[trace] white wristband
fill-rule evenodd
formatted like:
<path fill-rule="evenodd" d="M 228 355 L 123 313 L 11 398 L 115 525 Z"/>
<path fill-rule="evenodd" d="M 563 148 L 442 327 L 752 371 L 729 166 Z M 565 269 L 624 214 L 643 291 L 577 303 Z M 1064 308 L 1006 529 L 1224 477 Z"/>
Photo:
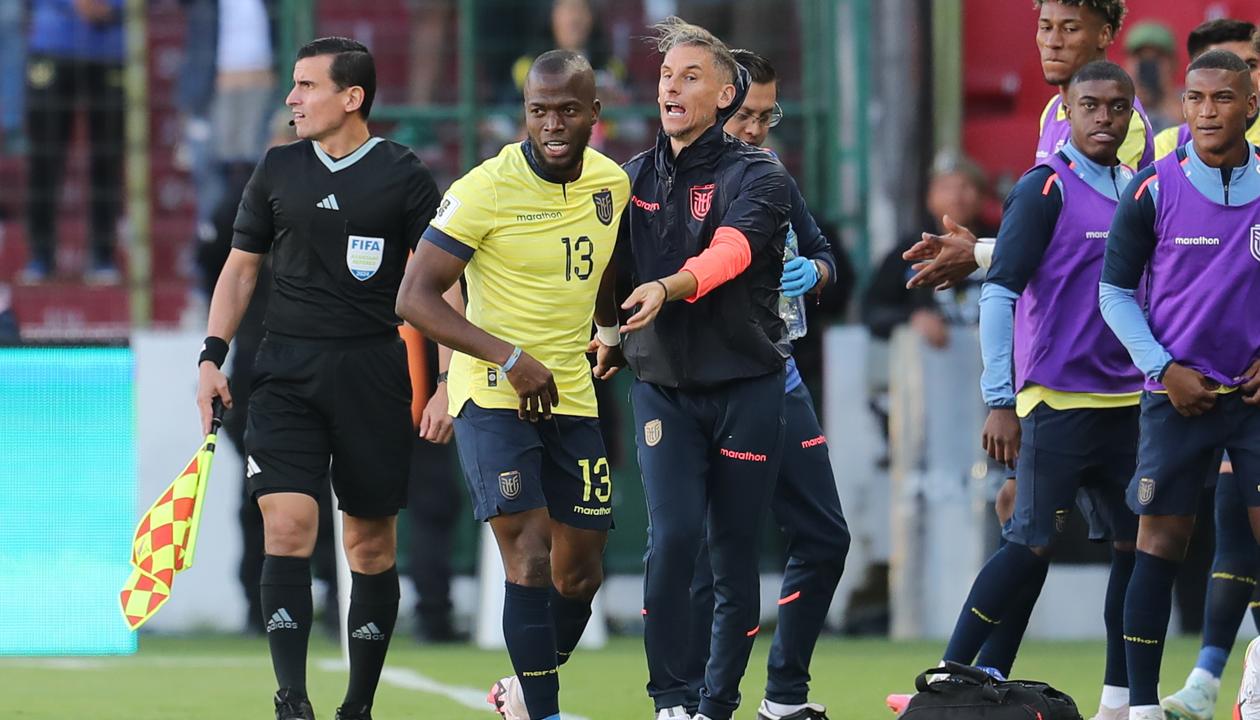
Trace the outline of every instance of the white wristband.
<path fill-rule="evenodd" d="M 978 266 L 986 270 L 991 266 L 995 245 L 995 240 L 986 238 L 979 238 L 974 248 L 973 254 Z"/>
<path fill-rule="evenodd" d="M 621 341 L 620 330 L 619 326 L 604 326 L 596 325 L 596 337 L 601 344 L 608 347 L 614 347 L 619 345 Z"/>

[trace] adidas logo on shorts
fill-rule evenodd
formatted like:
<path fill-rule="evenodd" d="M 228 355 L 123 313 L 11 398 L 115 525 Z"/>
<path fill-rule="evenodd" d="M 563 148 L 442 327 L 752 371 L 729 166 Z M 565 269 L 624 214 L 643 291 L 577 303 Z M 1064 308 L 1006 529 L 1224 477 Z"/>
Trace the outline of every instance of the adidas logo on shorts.
<path fill-rule="evenodd" d="M 385 640 L 385 634 L 381 632 L 379 628 L 373 623 L 369 623 L 352 632 L 350 638 L 372 641 L 380 641 Z"/>
<path fill-rule="evenodd" d="M 286 629 L 291 630 L 296 630 L 299 626 L 292 618 L 285 608 L 281 608 L 271 616 L 266 625 L 266 631 L 269 632 Z"/>

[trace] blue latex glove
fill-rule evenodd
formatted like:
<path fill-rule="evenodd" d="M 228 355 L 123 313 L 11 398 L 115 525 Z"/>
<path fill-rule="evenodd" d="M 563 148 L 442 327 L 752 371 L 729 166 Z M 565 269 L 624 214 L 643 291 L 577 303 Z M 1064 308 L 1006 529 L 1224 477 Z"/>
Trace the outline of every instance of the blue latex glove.
<path fill-rule="evenodd" d="M 783 294 L 789 297 L 795 298 L 803 295 L 814 287 L 820 278 L 819 272 L 815 263 L 809 258 L 798 256 L 786 262 L 780 282 Z"/>

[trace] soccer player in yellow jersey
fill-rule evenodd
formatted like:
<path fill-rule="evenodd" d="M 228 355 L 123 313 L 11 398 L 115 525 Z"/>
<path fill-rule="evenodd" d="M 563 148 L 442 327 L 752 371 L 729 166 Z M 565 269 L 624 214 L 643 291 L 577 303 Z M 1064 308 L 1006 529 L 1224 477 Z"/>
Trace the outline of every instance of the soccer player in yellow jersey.
<path fill-rule="evenodd" d="M 490 523 L 506 569 L 503 633 L 516 675 L 497 682 L 488 698 L 505 720 L 559 719 L 557 668 L 575 648 L 589 617 L 591 601 L 602 581 L 602 555 L 611 522 L 611 478 L 599 427 L 591 370 L 585 356 L 594 318 L 604 357 L 617 366 L 608 349 L 619 344 L 613 272 L 609 269 L 622 213 L 629 199 L 629 179 L 616 163 L 586 145 L 600 112 L 591 65 L 580 54 L 556 50 L 541 55 L 531 68 L 524 92 L 528 141 L 510 145 L 451 185 L 408 268 L 398 298 L 397 312 L 434 340 L 455 350 L 447 384 L 461 460 L 478 519 Z M 441 297 L 464 274 L 468 296 L 466 320 Z"/>
<path fill-rule="evenodd" d="M 1224 50 L 1239 56 L 1248 65 L 1254 87 L 1260 88 L 1260 36 L 1254 23 L 1228 18 L 1219 18 L 1202 23 L 1192 30 L 1187 39 L 1187 51 L 1191 61 L 1210 50 Z M 1161 158 L 1190 141 L 1190 130 L 1187 123 L 1165 129 L 1155 136 L 1155 157 Z M 1248 118 L 1246 137 L 1251 144 L 1260 146 L 1260 114 Z"/>

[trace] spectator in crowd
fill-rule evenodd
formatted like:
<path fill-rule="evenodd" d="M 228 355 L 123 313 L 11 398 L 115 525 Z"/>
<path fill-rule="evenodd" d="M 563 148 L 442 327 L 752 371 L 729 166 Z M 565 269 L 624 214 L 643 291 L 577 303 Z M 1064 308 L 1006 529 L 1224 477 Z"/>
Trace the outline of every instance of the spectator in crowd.
<path fill-rule="evenodd" d="M 25 144 L 23 129 L 25 51 L 24 25 L 25 21 L 25 3 L 14 0 L 0 3 L 0 154 L 16 154 L 24 150 Z"/>
<path fill-rule="evenodd" d="M 866 292 L 863 313 L 864 321 L 874 336 L 887 339 L 896 327 L 908 323 L 934 348 L 943 348 L 949 345 L 950 325 L 970 325 L 978 322 L 979 278 L 969 279 L 948 291 L 938 293 L 931 288 L 906 289 L 906 283 L 914 273 L 910 262 L 902 259 L 902 253 L 920 239 L 917 234 L 902 241 L 884 257 Z M 977 226 L 986 196 L 986 179 L 982 171 L 967 158 L 943 155 L 935 163 L 926 194 L 926 208 L 938 233 L 947 232 L 951 224 L 966 226 L 981 236 L 991 233 L 991 229 Z"/>
<path fill-rule="evenodd" d="M 84 280 L 96 284 L 117 284 L 121 278 L 114 255 L 121 203 L 124 126 L 123 68 L 124 60 L 123 0 L 32 0 L 29 39 L 27 118 L 30 145 L 27 211 L 29 259 L 21 278 L 26 282 L 42 282 L 56 271 L 57 205 L 71 131 L 77 111 L 85 111 L 89 150 L 89 256 Z"/>
<path fill-rule="evenodd" d="M 1172 31 L 1162 23 L 1154 21 L 1136 23 L 1129 31 L 1125 39 L 1126 60 L 1125 69 L 1135 81 L 1138 97 L 1145 109 L 1149 120 L 1155 132 L 1180 124 L 1183 120 L 1179 88 L 1176 79 L 1178 70 L 1176 42 Z"/>
<path fill-rule="evenodd" d="M 610 92 L 619 92 L 628 70 L 622 61 L 611 54 L 607 38 L 602 30 L 603 25 L 590 0 L 554 0 L 551 8 L 548 39 L 536 52 L 520 56 L 512 68 L 513 79 L 518 89 L 523 88 L 526 75 L 537 53 L 553 48 L 572 51 L 583 55 L 589 60 L 596 73 L 597 90 L 602 101 L 607 103 Z"/>
<path fill-rule="evenodd" d="M 11 304 L 12 296 L 11 290 L 7 284 L 0 283 L 0 343 L 15 343 L 20 341 L 19 325 Z"/>
<path fill-rule="evenodd" d="M 211 106 L 212 139 L 215 159 L 226 183 L 235 184 L 241 175 L 247 180 L 265 149 L 268 135 L 268 122 L 276 104 L 273 49 L 268 4 L 263 0 L 218 0 L 218 27 L 215 90 Z"/>
<path fill-rule="evenodd" d="M 213 216 L 224 193 L 224 181 L 215 163 L 210 116 L 216 81 L 216 63 L 219 28 L 218 0 L 181 0 L 185 18 L 184 55 L 178 81 L 175 85 L 175 106 L 180 114 L 183 134 L 175 153 L 176 164 L 182 169 L 189 172 L 195 195 L 196 235 L 201 242 L 212 243 L 215 239 Z"/>
<path fill-rule="evenodd" d="M 455 51 L 448 39 L 454 35 L 456 14 L 454 0 L 407 0 L 410 24 L 410 51 L 408 67 L 408 102 L 414 105 L 426 105 L 436 102 L 454 102 L 457 98 L 455 93 L 456 83 L 450 82 Z"/>

